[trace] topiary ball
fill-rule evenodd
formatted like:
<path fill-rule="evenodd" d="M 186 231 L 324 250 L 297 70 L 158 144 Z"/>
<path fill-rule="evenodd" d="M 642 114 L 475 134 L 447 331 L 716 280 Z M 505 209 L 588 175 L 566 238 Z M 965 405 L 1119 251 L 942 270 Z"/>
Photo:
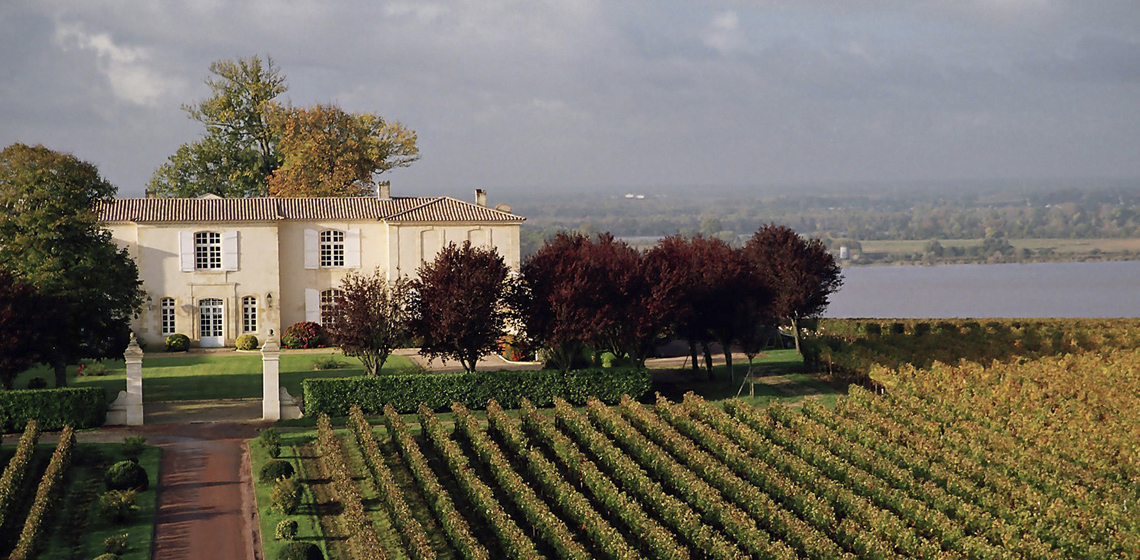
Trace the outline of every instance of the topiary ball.
<path fill-rule="evenodd" d="M 300 541 L 292 541 L 282 546 L 277 555 L 277 560 L 323 560 L 323 555 L 318 546 L 310 542 Z"/>
<path fill-rule="evenodd" d="M 167 337 L 165 343 L 167 352 L 183 352 L 189 350 L 190 341 L 189 337 L 180 333 L 176 333 Z"/>
<path fill-rule="evenodd" d="M 298 530 L 298 524 L 296 520 L 292 519 L 284 519 L 278 523 L 275 529 L 275 537 L 279 540 L 284 540 L 291 541 L 296 537 Z"/>
<path fill-rule="evenodd" d="M 277 459 L 272 459 L 264 464 L 260 470 L 259 477 L 262 482 L 270 482 L 282 477 L 289 478 L 293 476 L 295 471 L 293 466 L 289 461 Z"/>
<path fill-rule="evenodd" d="M 109 468 L 106 473 L 104 478 L 108 490 L 134 490 L 145 491 L 149 486 L 149 479 L 145 469 L 138 464 L 129 460 L 125 460 L 116 463 Z"/>
<path fill-rule="evenodd" d="M 257 349 L 259 342 L 256 336 L 249 334 L 243 334 L 238 337 L 235 342 L 235 346 L 237 350 L 249 351 Z"/>

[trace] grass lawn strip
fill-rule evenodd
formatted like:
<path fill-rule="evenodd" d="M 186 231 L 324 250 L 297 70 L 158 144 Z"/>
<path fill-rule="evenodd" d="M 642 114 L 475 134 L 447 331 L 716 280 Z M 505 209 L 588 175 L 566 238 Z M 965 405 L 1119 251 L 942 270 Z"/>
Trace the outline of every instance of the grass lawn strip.
<path fill-rule="evenodd" d="M 297 512 L 290 516 L 270 509 L 270 495 L 273 486 L 272 482 L 262 483 L 257 476 L 261 468 L 270 458 L 266 449 L 257 439 L 249 440 L 252 476 L 257 504 L 264 559 L 274 559 L 287 541 L 282 541 L 275 538 L 277 524 L 288 517 L 298 522 L 298 530 L 295 540 L 313 542 L 320 547 L 326 558 L 331 558 L 326 550 L 324 534 L 316 513 L 316 499 L 309 484 L 302 483 L 302 500 Z M 292 462 L 301 481 L 306 481 L 313 475 L 305 470 L 309 467 L 302 459 L 300 451 L 305 443 L 312 439 L 312 433 L 303 434 L 286 432 L 281 435 L 281 454 L 278 458 Z"/>

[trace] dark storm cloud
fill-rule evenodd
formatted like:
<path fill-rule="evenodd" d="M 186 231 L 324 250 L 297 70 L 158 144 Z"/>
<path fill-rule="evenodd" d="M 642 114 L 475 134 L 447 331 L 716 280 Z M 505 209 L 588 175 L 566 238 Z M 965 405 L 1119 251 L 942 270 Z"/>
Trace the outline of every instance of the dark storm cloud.
<path fill-rule="evenodd" d="M 744 184 L 1006 177 L 1140 176 L 1140 111 L 1137 107 L 1140 48 L 1140 7 L 1117 1 L 988 0 L 735 2 L 621 1 L 318 2 L 314 1 L 80 2 L 24 0 L 0 5 L 0 143 L 41 142 L 92 161 L 127 194 L 139 194 L 154 168 L 179 146 L 202 132 L 179 108 L 206 95 L 203 79 L 212 60 L 270 53 L 289 79 L 289 101 L 298 105 L 329 102 L 399 120 L 419 132 L 423 160 L 391 177 L 397 186 L 419 191 L 504 185 L 562 188 L 584 185 Z"/>

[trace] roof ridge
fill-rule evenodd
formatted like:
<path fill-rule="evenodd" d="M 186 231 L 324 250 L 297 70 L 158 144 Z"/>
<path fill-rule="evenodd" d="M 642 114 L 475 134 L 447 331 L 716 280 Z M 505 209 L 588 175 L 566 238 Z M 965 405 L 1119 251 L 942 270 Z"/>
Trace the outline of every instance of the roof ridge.
<path fill-rule="evenodd" d="M 426 201 L 418 205 L 387 215 L 380 216 L 380 220 L 386 220 L 421 209 L 436 203 L 448 197 L 440 196 L 438 197 L 431 197 Z M 414 198 L 413 196 L 408 198 Z"/>

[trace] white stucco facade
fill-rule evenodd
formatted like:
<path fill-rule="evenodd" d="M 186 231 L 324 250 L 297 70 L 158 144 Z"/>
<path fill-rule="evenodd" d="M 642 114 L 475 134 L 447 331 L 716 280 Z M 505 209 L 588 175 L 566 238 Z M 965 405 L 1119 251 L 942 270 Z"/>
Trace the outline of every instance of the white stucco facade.
<path fill-rule="evenodd" d="M 212 197 L 197 199 L 120 199 L 102 208 L 103 223 L 119 246 L 126 248 L 136 263 L 148 299 L 131 327 L 143 344 L 160 348 L 170 333 L 186 334 L 195 346 L 233 346 L 238 335 L 252 334 L 264 342 L 271 328 L 280 336 L 282 328 L 302 320 L 321 322 L 322 293 L 327 298 L 347 274 L 379 270 L 390 279 L 414 276 L 419 266 L 448 244 L 469 241 L 474 245 L 495 248 L 516 271 L 520 262 L 519 227 L 523 219 L 508 212 L 445 197 L 381 199 L 224 199 Z"/>

